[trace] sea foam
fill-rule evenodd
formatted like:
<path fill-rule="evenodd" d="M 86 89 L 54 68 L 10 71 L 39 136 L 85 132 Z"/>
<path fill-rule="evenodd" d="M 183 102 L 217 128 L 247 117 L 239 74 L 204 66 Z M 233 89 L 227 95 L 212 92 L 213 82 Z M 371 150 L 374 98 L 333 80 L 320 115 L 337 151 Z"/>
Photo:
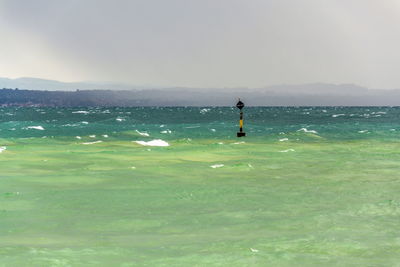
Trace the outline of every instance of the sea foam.
<path fill-rule="evenodd" d="M 301 131 L 307 133 L 312 133 L 317 134 L 318 132 L 314 130 L 309 130 L 306 128 L 302 128 L 296 131 L 299 131 L 297 132 Z"/>
<path fill-rule="evenodd" d="M 25 128 L 28 129 L 34 129 L 39 130 L 43 130 L 45 129 L 41 126 L 29 126 Z"/>
<path fill-rule="evenodd" d="M 154 139 L 156 140 L 148 141 L 149 142 L 143 141 L 134 141 L 135 143 L 145 146 L 157 146 L 164 147 L 169 146 L 169 143 L 166 142 L 160 139 Z"/>
<path fill-rule="evenodd" d="M 151 136 L 146 132 L 141 132 L 137 130 L 135 130 L 136 132 L 142 136 L 148 136 L 146 137 Z"/>
<path fill-rule="evenodd" d="M 293 149 L 286 149 L 288 150 L 278 151 L 281 152 L 285 153 L 290 152 L 295 152 L 295 150 Z"/>
<path fill-rule="evenodd" d="M 214 168 L 219 168 L 224 167 L 224 164 L 214 164 L 216 165 L 212 165 L 209 167 Z"/>
<path fill-rule="evenodd" d="M 1 153 L 7 149 L 5 146 L 1 146 L 0 149 L 0 153 Z"/>
<path fill-rule="evenodd" d="M 100 141 L 88 142 L 82 143 L 82 144 L 86 145 L 97 144 L 95 143 L 100 143 L 103 141 L 98 140 Z"/>

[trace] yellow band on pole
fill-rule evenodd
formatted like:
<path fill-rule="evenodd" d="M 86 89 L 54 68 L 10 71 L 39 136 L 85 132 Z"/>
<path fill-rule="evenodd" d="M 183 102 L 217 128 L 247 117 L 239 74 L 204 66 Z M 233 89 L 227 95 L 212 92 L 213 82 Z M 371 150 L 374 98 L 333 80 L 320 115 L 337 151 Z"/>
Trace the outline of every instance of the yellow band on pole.
<path fill-rule="evenodd" d="M 243 126 L 243 120 L 240 120 L 240 128 L 244 127 Z"/>

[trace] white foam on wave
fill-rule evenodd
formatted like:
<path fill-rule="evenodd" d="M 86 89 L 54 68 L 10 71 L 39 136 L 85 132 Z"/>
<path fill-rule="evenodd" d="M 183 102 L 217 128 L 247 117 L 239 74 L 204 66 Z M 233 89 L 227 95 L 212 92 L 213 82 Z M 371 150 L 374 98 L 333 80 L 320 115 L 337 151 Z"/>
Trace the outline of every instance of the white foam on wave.
<path fill-rule="evenodd" d="M 0 149 L 0 153 L 1 153 L 7 149 L 6 146 L 1 146 Z"/>
<path fill-rule="evenodd" d="M 367 130 L 362 130 L 358 131 L 358 133 L 365 133 L 369 131 Z"/>
<path fill-rule="evenodd" d="M 96 138 L 96 135 L 89 135 L 90 138 Z"/>
<path fill-rule="evenodd" d="M 148 136 L 146 137 L 151 136 L 146 132 L 141 132 L 137 130 L 135 130 L 136 132 L 142 136 Z"/>
<path fill-rule="evenodd" d="M 295 150 L 293 149 L 286 149 L 288 150 L 278 151 L 284 153 L 291 152 L 295 152 Z"/>
<path fill-rule="evenodd" d="M 83 124 L 89 124 L 89 122 L 85 121 L 80 122 Z"/>
<path fill-rule="evenodd" d="M 88 145 L 94 144 L 98 143 L 102 143 L 104 141 L 102 141 L 98 140 L 100 141 L 88 142 L 87 142 L 81 144 Z"/>
<path fill-rule="evenodd" d="M 166 134 L 170 134 L 173 132 L 170 130 L 163 130 L 165 131 L 161 131 L 161 133 Z"/>
<path fill-rule="evenodd" d="M 74 111 L 71 113 L 78 114 L 89 114 L 89 112 L 87 111 Z"/>
<path fill-rule="evenodd" d="M 210 111 L 212 109 L 206 108 L 204 108 L 199 111 L 201 112 L 199 113 L 204 114 Z"/>
<path fill-rule="evenodd" d="M 335 117 L 345 116 L 345 114 L 333 114 L 332 117 L 337 118 Z"/>
<path fill-rule="evenodd" d="M 105 139 L 106 138 L 110 137 L 106 134 L 102 135 Z"/>
<path fill-rule="evenodd" d="M 147 141 L 132 141 L 134 142 L 141 145 L 146 146 L 155 146 L 164 147 L 169 146 L 169 143 L 166 142 L 160 139 L 154 139 L 156 140 L 149 141 L 145 142 Z"/>
<path fill-rule="evenodd" d="M 209 167 L 216 169 L 214 168 L 219 168 L 224 167 L 224 164 L 214 164 L 216 165 L 212 165 Z"/>
<path fill-rule="evenodd" d="M 301 131 L 307 133 L 312 133 L 317 134 L 318 132 L 314 130 L 309 130 L 306 128 L 302 128 L 296 131 L 300 132 Z"/>
<path fill-rule="evenodd" d="M 77 139 L 83 139 L 79 136 L 76 136 Z"/>
<path fill-rule="evenodd" d="M 121 122 L 125 120 L 126 119 L 120 118 L 116 118 L 116 122 L 117 121 Z"/>
<path fill-rule="evenodd" d="M 39 130 L 43 130 L 45 129 L 41 126 L 29 126 L 25 128 L 28 129 L 34 129 Z"/>
<path fill-rule="evenodd" d="M 243 140 L 242 142 L 238 142 L 232 143 L 236 145 L 240 144 L 244 144 L 245 142 Z"/>
<path fill-rule="evenodd" d="M 278 140 L 281 142 L 288 141 L 290 139 L 286 138 L 283 138 Z"/>

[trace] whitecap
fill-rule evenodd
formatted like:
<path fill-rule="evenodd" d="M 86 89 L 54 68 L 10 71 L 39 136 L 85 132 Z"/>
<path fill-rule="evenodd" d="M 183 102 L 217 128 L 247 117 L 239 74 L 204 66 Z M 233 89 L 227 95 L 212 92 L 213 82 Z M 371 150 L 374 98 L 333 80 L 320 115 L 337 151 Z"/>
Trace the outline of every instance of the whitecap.
<path fill-rule="evenodd" d="M 210 109 L 208 108 L 203 108 L 205 109 L 201 109 L 200 112 L 202 114 L 204 114 L 210 111 Z"/>
<path fill-rule="evenodd" d="M 89 145 L 104 142 L 102 141 L 98 140 L 100 141 L 88 142 L 83 143 L 81 144 L 88 145 Z"/>
<path fill-rule="evenodd" d="M 89 114 L 89 112 L 87 111 L 74 111 L 71 113 L 78 114 Z"/>
<path fill-rule="evenodd" d="M 126 120 L 122 118 L 115 118 L 117 119 L 115 120 L 120 122 Z"/>
<path fill-rule="evenodd" d="M 281 152 L 285 153 L 288 152 L 295 152 L 295 150 L 293 149 L 286 149 L 288 150 L 278 151 Z"/>
<path fill-rule="evenodd" d="M 106 138 L 110 137 L 106 134 L 102 135 L 102 136 Z"/>
<path fill-rule="evenodd" d="M 160 139 L 154 139 L 156 140 L 149 141 L 145 142 L 147 141 L 132 141 L 134 142 L 141 145 L 146 146 L 158 146 L 163 147 L 168 146 L 170 145 L 166 142 Z"/>
<path fill-rule="evenodd" d="M 29 126 L 25 128 L 28 129 L 34 129 L 39 130 L 43 130 L 45 129 L 41 126 Z"/>
<path fill-rule="evenodd" d="M 142 136 L 148 136 L 146 137 L 151 136 L 146 132 L 141 132 L 137 130 L 135 130 L 136 132 Z"/>
<path fill-rule="evenodd" d="M 290 139 L 286 138 L 283 138 L 278 140 L 281 142 L 288 141 Z"/>
<path fill-rule="evenodd" d="M 161 133 L 166 134 L 170 134 L 173 132 L 170 130 L 163 130 L 165 131 L 161 131 Z"/>
<path fill-rule="evenodd" d="M 342 116 L 345 116 L 345 114 L 335 114 L 331 116 L 335 118 L 336 117 Z"/>
<path fill-rule="evenodd" d="M 216 132 L 216 129 L 209 129 L 213 132 Z"/>
<path fill-rule="evenodd" d="M 96 135 L 89 135 L 90 138 L 96 138 Z"/>
<path fill-rule="evenodd" d="M 85 121 L 80 122 L 83 124 L 89 124 L 89 122 Z"/>
<path fill-rule="evenodd" d="M 0 149 L 0 153 L 1 153 L 7 149 L 6 146 L 1 146 Z"/>
<path fill-rule="evenodd" d="M 83 139 L 79 136 L 76 136 L 77 139 Z"/>
<path fill-rule="evenodd" d="M 245 142 L 243 140 L 242 142 L 238 142 L 232 143 L 236 145 L 239 144 L 244 144 Z"/>
<path fill-rule="evenodd" d="M 313 130 L 309 130 L 306 128 L 302 128 L 296 131 L 299 131 L 297 132 L 301 131 L 307 133 L 312 133 L 317 134 L 317 131 Z"/>
<path fill-rule="evenodd" d="M 216 169 L 214 168 L 219 168 L 224 167 L 224 164 L 214 164 L 216 165 L 212 165 L 209 167 Z"/>
<path fill-rule="evenodd" d="M 365 133 L 369 131 L 367 130 L 362 130 L 358 131 L 358 133 Z"/>

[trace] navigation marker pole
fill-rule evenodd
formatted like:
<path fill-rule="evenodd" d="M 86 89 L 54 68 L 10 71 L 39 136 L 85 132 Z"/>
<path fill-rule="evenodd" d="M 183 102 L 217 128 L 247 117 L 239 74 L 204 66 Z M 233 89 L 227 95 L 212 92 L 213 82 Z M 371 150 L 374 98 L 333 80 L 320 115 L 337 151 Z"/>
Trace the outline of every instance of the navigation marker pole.
<path fill-rule="evenodd" d="M 240 109 L 240 119 L 239 124 L 240 128 L 238 133 L 237 131 L 237 137 L 245 137 L 247 133 L 243 132 L 243 115 L 242 108 L 244 107 L 244 103 L 239 99 L 238 104 L 237 102 L 236 107 Z"/>

